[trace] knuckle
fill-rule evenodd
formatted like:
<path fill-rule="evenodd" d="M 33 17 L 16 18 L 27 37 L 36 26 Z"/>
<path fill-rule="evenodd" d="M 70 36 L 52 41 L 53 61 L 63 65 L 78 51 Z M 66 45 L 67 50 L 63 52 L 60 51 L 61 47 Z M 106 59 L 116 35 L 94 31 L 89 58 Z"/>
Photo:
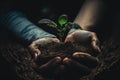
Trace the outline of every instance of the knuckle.
<path fill-rule="evenodd" d="M 55 57 L 56 62 L 57 61 L 61 61 L 62 60 L 61 57 L 57 56 L 59 57 Z"/>
<path fill-rule="evenodd" d="M 52 40 L 55 42 L 59 42 L 60 41 L 56 38 Z"/>
<path fill-rule="evenodd" d="M 33 48 L 35 46 L 35 42 L 33 41 L 29 46 L 28 44 L 28 48 Z"/>
<path fill-rule="evenodd" d="M 90 32 L 91 36 L 92 36 L 96 37 L 96 33 L 94 32 Z"/>
<path fill-rule="evenodd" d="M 70 61 L 72 60 L 67 57 L 66 56 L 63 60 L 64 63 L 67 63 L 72 62 Z"/>

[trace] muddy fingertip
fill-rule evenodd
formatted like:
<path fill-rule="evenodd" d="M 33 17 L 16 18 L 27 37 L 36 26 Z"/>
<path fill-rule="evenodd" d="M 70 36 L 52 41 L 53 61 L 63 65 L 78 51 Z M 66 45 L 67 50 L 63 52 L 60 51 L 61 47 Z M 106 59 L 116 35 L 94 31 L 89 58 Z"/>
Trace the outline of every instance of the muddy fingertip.
<path fill-rule="evenodd" d="M 82 52 L 76 52 L 74 53 L 73 53 L 72 57 L 76 58 L 81 57 L 86 57 L 89 56 L 87 57 L 92 56 L 90 54 Z"/>
<path fill-rule="evenodd" d="M 67 57 L 66 56 L 63 60 L 63 63 L 70 63 L 71 61 L 72 60 Z"/>
<path fill-rule="evenodd" d="M 61 62 L 62 58 L 58 56 L 54 58 L 56 59 L 55 60 L 59 62 L 60 60 Z"/>

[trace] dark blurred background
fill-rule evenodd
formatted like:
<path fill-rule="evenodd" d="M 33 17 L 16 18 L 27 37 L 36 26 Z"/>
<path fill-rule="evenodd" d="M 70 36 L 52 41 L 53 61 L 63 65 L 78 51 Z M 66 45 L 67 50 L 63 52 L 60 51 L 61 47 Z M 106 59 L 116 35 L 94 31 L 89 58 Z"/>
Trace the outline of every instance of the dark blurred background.
<path fill-rule="evenodd" d="M 6 7 L 9 7 L 11 11 L 12 10 L 16 10 L 21 11 L 26 14 L 29 19 L 35 23 L 37 23 L 37 21 L 43 18 L 46 18 L 51 19 L 57 22 L 58 17 L 62 14 L 67 14 L 69 18 L 69 21 L 74 21 L 75 18 L 81 7 L 85 0 L 0 0 L 0 8 L 1 10 L 5 8 Z M 105 8 L 105 14 L 103 15 L 104 17 L 102 23 L 101 23 L 98 25 L 99 27 L 96 32 L 100 34 L 100 36 L 101 39 L 106 39 L 112 36 L 116 39 L 120 38 L 119 37 L 120 31 L 120 4 L 119 0 L 103 0 L 104 4 L 106 5 Z M 14 80 L 15 76 L 16 76 L 13 68 L 9 63 L 5 61 L 1 55 L 0 58 L 0 80 Z M 0 27 L 0 44 L 4 45 L 4 44 L 6 40 L 8 41 L 11 37 L 11 35 L 7 33 L 9 32 L 5 30 L 5 28 Z M 2 7 L 1 6 L 1 5 L 4 6 L 4 8 Z M 105 37 L 103 38 L 101 38 L 101 37 Z"/>
<path fill-rule="evenodd" d="M 1 0 L 0 6 L 0 10 L 2 8 L 3 10 L 6 6 L 7 8 L 8 6 L 10 11 L 11 9 L 21 11 L 27 15 L 27 16 L 32 22 L 37 23 L 39 19 L 47 18 L 52 20 L 56 22 L 57 22 L 58 17 L 63 14 L 67 14 L 69 18 L 69 21 L 74 21 L 74 20 L 81 8 L 81 7 L 85 1 L 86 0 Z M 104 11 L 103 9 L 104 14 L 103 16 L 102 23 L 101 21 L 99 25 L 98 23 L 98 28 L 94 31 L 98 34 L 100 34 L 100 38 L 102 39 L 107 38 L 111 36 L 112 36 L 112 35 L 117 37 L 120 32 L 119 30 L 120 26 L 119 28 L 120 22 L 119 23 L 120 19 L 120 4 L 119 0 L 102 0 L 105 6 L 104 7 Z M 1 6 L 1 5 L 5 7 L 3 9 Z M 103 36 L 104 34 L 104 38 L 102 38 Z M 90 0 L 92 1 L 94 0 Z"/>

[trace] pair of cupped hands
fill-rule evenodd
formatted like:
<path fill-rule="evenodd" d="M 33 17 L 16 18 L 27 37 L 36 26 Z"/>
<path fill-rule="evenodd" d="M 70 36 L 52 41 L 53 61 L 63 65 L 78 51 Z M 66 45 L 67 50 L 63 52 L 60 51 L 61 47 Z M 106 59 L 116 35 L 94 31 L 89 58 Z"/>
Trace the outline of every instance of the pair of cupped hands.
<path fill-rule="evenodd" d="M 61 62 L 68 65 L 72 64 L 70 65 L 75 65 L 79 67 L 80 67 L 82 66 L 78 66 L 81 65 L 82 62 L 80 61 L 81 59 L 78 59 L 82 57 L 82 59 L 85 59 L 85 58 L 89 59 L 85 65 L 82 64 L 83 66 L 89 69 L 89 68 L 90 67 L 86 64 L 92 64 L 91 62 L 98 62 L 98 59 L 94 56 L 88 53 L 82 52 L 76 52 L 72 54 L 73 59 L 66 57 L 63 59 L 59 56 L 57 56 L 52 59 L 46 63 L 40 66 L 40 69 L 45 69 L 45 70 L 50 67 L 52 67 L 57 64 Z M 67 35 L 64 41 L 64 43 L 68 42 L 75 43 L 73 42 L 82 43 L 87 43 L 92 46 L 93 50 L 97 51 L 99 53 L 101 51 L 99 45 L 99 41 L 97 37 L 96 33 L 89 31 L 78 29 L 73 32 Z M 41 56 L 42 53 L 40 52 L 42 51 L 37 48 L 41 45 L 43 46 L 51 43 L 60 43 L 60 40 L 57 38 L 42 38 L 37 40 L 36 40 L 32 42 L 29 46 L 30 51 L 35 55 L 34 60 L 38 60 L 36 59 L 40 57 L 38 56 Z"/>

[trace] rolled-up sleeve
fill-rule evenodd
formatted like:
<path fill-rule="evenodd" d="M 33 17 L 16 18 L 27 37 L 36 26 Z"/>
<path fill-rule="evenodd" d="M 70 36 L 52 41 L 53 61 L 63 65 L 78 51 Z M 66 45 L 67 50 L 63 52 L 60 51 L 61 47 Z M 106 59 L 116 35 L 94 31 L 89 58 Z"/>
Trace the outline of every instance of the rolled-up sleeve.
<path fill-rule="evenodd" d="M 30 43 L 31 42 L 38 39 L 46 37 L 56 37 L 54 35 L 47 32 L 42 29 L 34 24 L 26 18 L 26 16 L 22 13 L 18 11 L 11 11 L 4 14 L 1 14 L 0 17 L 0 24 L 6 26 L 10 31 L 14 33 L 14 35 L 18 38 L 20 38 L 26 42 Z"/>

